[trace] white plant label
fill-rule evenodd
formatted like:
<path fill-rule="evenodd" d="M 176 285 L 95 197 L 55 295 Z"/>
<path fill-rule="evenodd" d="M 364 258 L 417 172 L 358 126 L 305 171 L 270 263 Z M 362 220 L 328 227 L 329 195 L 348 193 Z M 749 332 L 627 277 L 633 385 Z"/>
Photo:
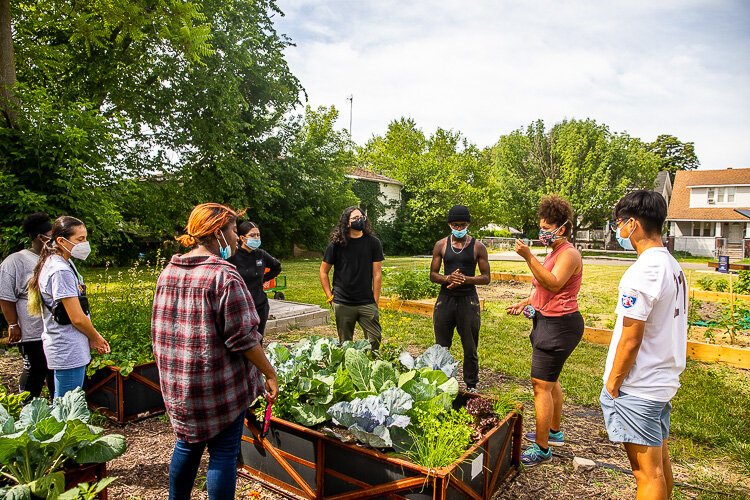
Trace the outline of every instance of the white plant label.
<path fill-rule="evenodd" d="M 481 453 L 472 460 L 471 465 L 471 476 L 472 480 L 478 476 L 482 472 L 483 468 L 483 453 Z"/>

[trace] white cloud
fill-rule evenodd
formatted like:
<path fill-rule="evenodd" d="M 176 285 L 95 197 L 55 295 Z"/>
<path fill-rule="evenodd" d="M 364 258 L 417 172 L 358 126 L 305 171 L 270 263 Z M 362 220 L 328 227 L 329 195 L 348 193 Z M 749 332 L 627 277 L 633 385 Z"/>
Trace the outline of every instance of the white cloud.
<path fill-rule="evenodd" d="M 384 132 L 389 121 L 410 115 L 428 134 L 439 126 L 459 130 L 480 146 L 495 144 L 499 136 L 541 117 L 550 124 L 565 118 L 591 118 L 648 141 L 665 132 L 694 143 L 704 168 L 750 167 L 750 100 L 747 93 L 750 86 L 750 38 L 746 30 L 750 6 L 741 2 L 681 1 L 662 2 L 508 1 L 386 1 L 280 0 L 279 5 L 287 15 L 277 23 L 279 31 L 289 34 L 297 46 L 287 49 L 288 63 L 307 91 L 311 105 L 336 105 L 341 112 L 341 127 L 349 126 L 347 95 L 354 94 L 353 138 L 359 143 Z"/>

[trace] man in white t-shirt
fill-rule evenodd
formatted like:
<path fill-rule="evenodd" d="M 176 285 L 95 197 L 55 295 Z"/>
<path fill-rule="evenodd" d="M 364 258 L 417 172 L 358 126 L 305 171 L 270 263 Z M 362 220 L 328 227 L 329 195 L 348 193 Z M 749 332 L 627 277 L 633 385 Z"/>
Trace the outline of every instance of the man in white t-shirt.
<path fill-rule="evenodd" d="M 617 320 L 608 352 L 600 400 L 610 441 L 623 443 L 636 479 L 638 499 L 667 499 L 671 495 L 673 479 L 667 441 L 669 433 L 671 401 L 680 386 L 679 377 L 686 365 L 687 319 L 687 287 L 682 269 L 662 244 L 661 230 L 666 217 L 667 207 L 663 197 L 657 192 L 639 190 L 627 194 L 615 206 L 612 228 L 618 241 L 623 248 L 637 251 L 638 259 L 623 275 L 618 288 Z"/>

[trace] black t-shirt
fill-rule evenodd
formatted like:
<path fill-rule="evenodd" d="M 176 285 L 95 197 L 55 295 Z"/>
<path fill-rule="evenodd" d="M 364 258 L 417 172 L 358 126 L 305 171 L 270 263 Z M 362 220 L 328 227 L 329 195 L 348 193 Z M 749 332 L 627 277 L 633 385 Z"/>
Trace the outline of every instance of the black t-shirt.
<path fill-rule="evenodd" d="M 279 261 L 262 249 L 256 249 L 248 252 L 244 247 L 239 247 L 237 252 L 227 260 L 236 266 L 239 273 L 243 279 L 253 299 L 256 308 L 260 308 L 268 302 L 267 298 L 263 290 L 263 283 L 279 275 L 281 271 L 281 265 Z M 268 273 L 264 273 L 265 267 L 270 269 Z"/>
<path fill-rule="evenodd" d="M 346 305 L 363 305 L 375 303 L 372 287 L 373 274 L 372 270 L 374 262 L 380 262 L 384 260 L 381 242 L 376 237 L 364 234 L 361 238 L 351 238 L 346 246 L 342 246 L 331 243 L 326 250 L 323 259 L 327 263 L 333 266 L 334 270 L 333 281 L 333 288 L 334 302 Z"/>

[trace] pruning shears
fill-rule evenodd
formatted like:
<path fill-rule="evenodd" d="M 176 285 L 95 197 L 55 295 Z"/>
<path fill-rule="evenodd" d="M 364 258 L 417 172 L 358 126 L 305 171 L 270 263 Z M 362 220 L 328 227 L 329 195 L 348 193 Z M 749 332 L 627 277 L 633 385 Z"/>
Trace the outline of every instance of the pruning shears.
<path fill-rule="evenodd" d="M 262 427 L 262 431 L 260 435 L 261 438 L 265 438 L 270 430 L 270 426 L 272 414 L 272 407 L 273 403 L 269 400 L 267 403 L 264 415 L 263 423 Z"/>

